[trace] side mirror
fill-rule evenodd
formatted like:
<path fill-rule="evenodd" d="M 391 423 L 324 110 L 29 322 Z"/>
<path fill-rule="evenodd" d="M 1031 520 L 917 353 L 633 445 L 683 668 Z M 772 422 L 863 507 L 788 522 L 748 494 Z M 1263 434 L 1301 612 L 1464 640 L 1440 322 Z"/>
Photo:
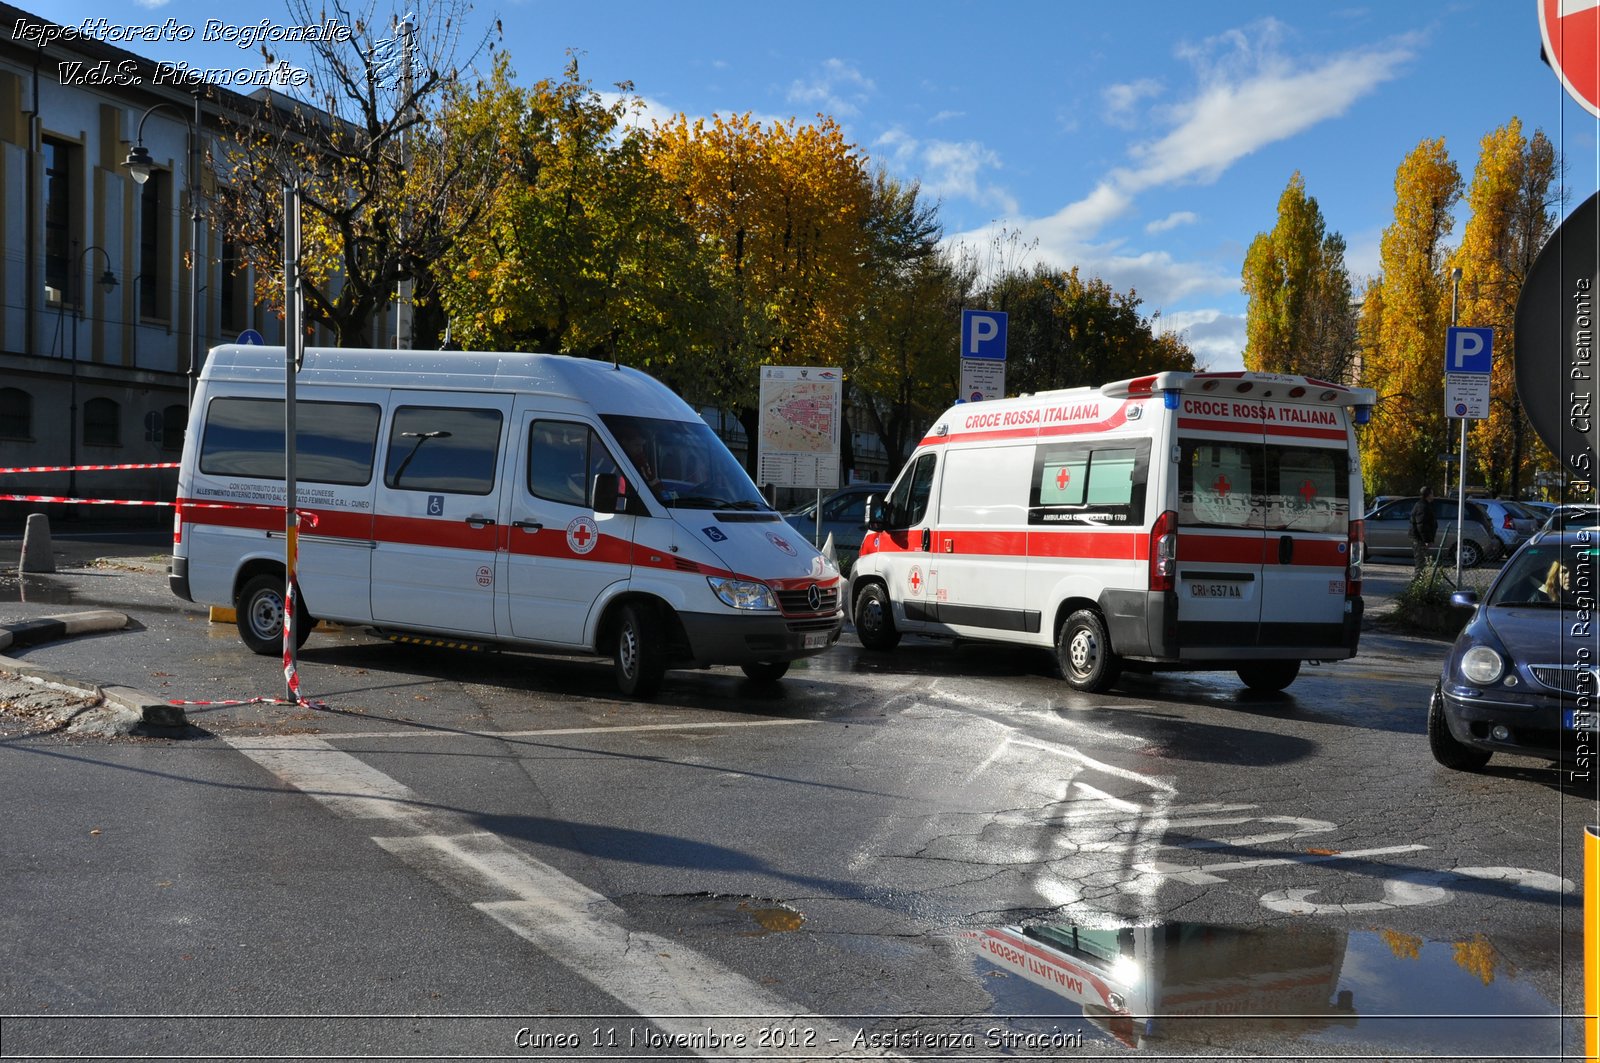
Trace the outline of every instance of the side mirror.
<path fill-rule="evenodd" d="M 1477 608 L 1479 601 L 1478 593 L 1474 590 L 1455 591 L 1450 598 L 1451 605 L 1473 608 Z"/>
<path fill-rule="evenodd" d="M 626 505 L 626 497 L 622 492 L 620 474 L 614 473 L 599 473 L 594 476 L 591 491 L 591 508 L 597 513 L 615 513 L 623 510 Z"/>
<path fill-rule="evenodd" d="M 866 528 L 872 531 L 884 531 L 888 526 L 888 505 L 886 500 L 872 495 L 867 501 L 866 510 Z"/>

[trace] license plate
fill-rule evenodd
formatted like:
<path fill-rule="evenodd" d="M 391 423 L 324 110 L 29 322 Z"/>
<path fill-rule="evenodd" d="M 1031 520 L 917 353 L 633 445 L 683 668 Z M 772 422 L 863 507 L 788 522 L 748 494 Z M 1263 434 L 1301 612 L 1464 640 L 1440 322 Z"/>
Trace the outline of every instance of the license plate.
<path fill-rule="evenodd" d="M 1600 714 L 1593 710 L 1569 710 L 1566 714 L 1566 726 L 1568 730 L 1585 731 L 1595 731 L 1600 720 Z"/>
<path fill-rule="evenodd" d="M 803 649 L 814 649 L 825 648 L 828 643 L 828 632 L 816 632 L 803 634 Z"/>
<path fill-rule="evenodd" d="M 1213 599 L 1243 599 L 1243 589 L 1240 584 L 1228 583 L 1197 583 L 1189 584 L 1189 594 L 1190 598 Z"/>

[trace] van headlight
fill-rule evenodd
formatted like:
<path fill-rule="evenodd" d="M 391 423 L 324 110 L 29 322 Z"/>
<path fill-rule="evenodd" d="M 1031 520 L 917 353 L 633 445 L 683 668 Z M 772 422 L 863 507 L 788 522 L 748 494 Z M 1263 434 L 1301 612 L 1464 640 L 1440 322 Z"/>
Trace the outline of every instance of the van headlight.
<path fill-rule="evenodd" d="M 777 610 L 778 606 L 772 591 L 766 584 L 753 581 L 708 576 L 708 583 L 715 594 L 723 603 L 735 609 L 750 610 Z"/>
<path fill-rule="evenodd" d="M 1500 679 L 1504 671 L 1504 660 L 1498 652 L 1486 645 L 1475 645 L 1463 654 L 1460 667 L 1464 676 L 1475 684 L 1486 686 L 1494 683 Z"/>

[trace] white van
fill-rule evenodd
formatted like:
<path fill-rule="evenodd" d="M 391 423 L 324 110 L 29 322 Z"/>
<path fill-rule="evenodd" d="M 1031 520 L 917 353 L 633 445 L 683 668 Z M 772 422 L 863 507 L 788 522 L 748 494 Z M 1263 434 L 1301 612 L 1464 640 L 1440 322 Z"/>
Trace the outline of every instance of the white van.
<path fill-rule="evenodd" d="M 739 665 L 752 680 L 775 682 L 795 659 L 821 653 L 837 640 L 842 621 L 840 573 L 770 508 L 734 457 L 692 408 L 647 374 L 597 361 L 555 355 L 312 349 L 296 378 L 297 504 L 301 514 L 297 574 L 300 637 L 317 618 L 488 645 L 612 656 L 622 692 L 642 698 L 654 693 L 667 666 Z M 282 348 L 225 345 L 211 351 L 196 391 L 179 477 L 171 586 L 184 600 L 235 607 L 240 637 L 257 654 L 281 653 L 285 565 L 284 356 Z"/>
<path fill-rule="evenodd" d="M 1108 385 L 955 406 L 939 417 L 884 500 L 876 500 L 850 585 L 852 616 L 864 646 L 891 650 L 904 632 L 1053 647 L 1063 676 L 1075 688 L 1099 692 L 1113 685 L 1124 667 L 1235 670 L 1252 689 L 1281 690 L 1294 680 L 1302 660 L 1344 659 L 1356 654 L 1361 616 L 1362 481 L 1351 419 L 1364 424 L 1375 394 L 1293 375 L 1165 372 Z"/>

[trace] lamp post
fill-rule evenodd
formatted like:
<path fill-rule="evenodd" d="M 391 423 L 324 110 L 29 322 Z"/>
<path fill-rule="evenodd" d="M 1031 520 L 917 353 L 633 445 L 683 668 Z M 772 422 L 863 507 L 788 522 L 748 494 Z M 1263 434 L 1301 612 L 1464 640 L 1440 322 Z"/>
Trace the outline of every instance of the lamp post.
<path fill-rule="evenodd" d="M 164 102 L 158 103 L 147 109 L 141 117 L 137 128 L 135 145 L 123 163 L 136 183 L 142 186 L 148 179 L 154 168 L 153 159 L 143 143 L 143 124 L 155 110 L 167 108 L 179 114 L 188 126 L 188 164 L 187 185 L 190 207 L 189 299 L 188 306 L 189 356 L 187 372 L 187 404 L 191 407 L 200 363 L 199 312 L 199 279 L 198 274 L 200 254 L 199 237 L 200 222 L 198 149 L 201 124 L 199 93 L 194 96 L 193 119 L 184 116 L 175 104 Z"/>
<path fill-rule="evenodd" d="M 79 354 L 78 349 L 78 331 L 84 315 L 83 306 L 88 294 L 83 291 L 82 273 L 84 262 L 90 253 L 97 251 L 105 257 L 106 269 L 96 282 L 104 293 L 108 294 L 117 287 L 118 281 L 111 268 L 111 257 L 105 249 L 96 244 L 84 249 L 76 261 L 75 277 L 79 291 L 75 309 L 70 373 L 69 420 L 69 481 L 67 491 L 69 497 L 76 497 L 77 440 L 79 432 L 77 387 Z"/>

